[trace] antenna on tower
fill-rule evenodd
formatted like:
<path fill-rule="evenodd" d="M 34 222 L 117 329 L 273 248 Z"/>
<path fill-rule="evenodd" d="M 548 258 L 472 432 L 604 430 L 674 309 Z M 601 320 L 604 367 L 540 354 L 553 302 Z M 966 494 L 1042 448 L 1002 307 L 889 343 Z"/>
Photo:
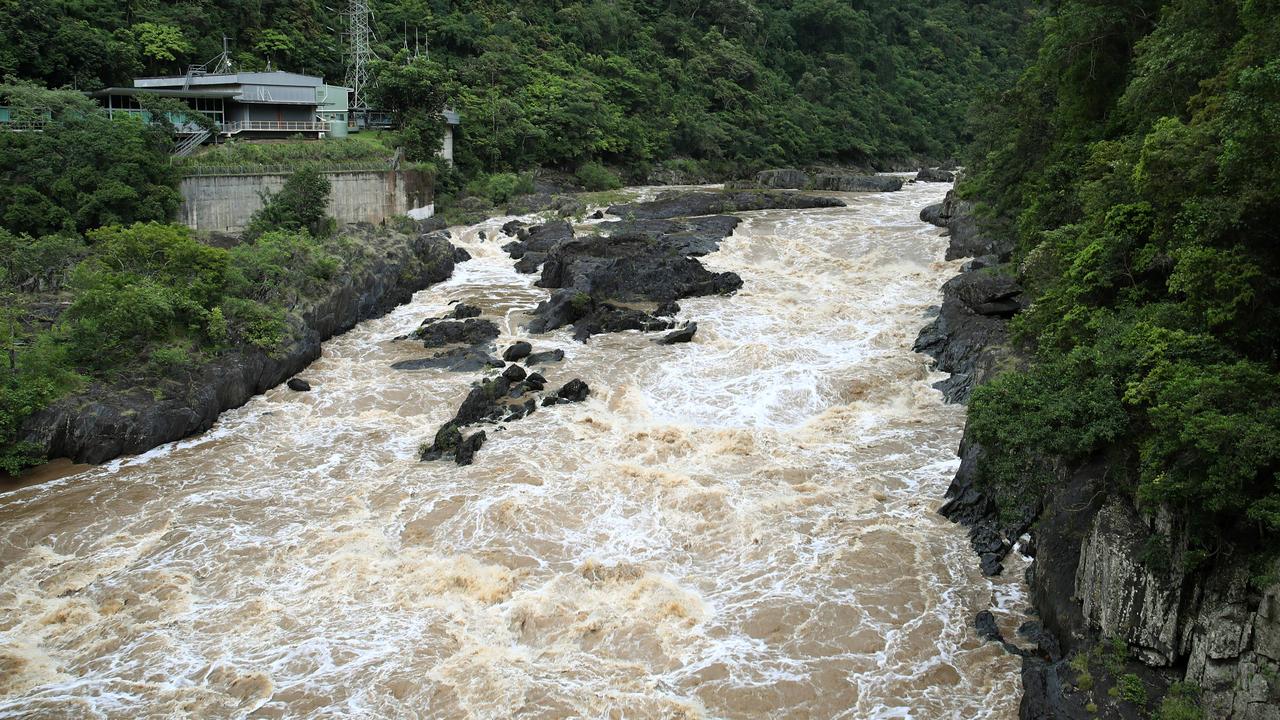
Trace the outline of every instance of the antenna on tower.
<path fill-rule="evenodd" d="M 374 58 L 371 47 L 370 12 L 368 0 L 349 0 L 347 13 L 349 41 L 345 85 L 352 90 L 349 105 L 351 111 L 365 112 L 369 109 L 367 97 L 369 65 Z"/>

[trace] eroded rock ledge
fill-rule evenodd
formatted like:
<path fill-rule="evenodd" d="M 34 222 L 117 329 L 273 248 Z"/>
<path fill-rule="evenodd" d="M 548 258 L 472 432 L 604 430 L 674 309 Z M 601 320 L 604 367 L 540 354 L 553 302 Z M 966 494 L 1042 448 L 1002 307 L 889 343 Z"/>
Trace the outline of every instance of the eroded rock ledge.
<path fill-rule="evenodd" d="M 100 463 L 122 455 L 141 453 L 167 442 L 177 440 L 208 430 L 223 411 L 244 405 L 251 397 L 285 381 L 320 356 L 322 341 L 353 328 L 358 322 L 381 315 L 408 301 L 414 292 L 451 277 L 455 263 L 467 258 L 466 253 L 452 246 L 444 233 L 415 236 L 371 233 L 360 241 L 377 245 L 368 255 L 369 261 L 355 271 L 335 279 L 326 296 L 306 307 L 293 309 L 301 321 L 287 345 L 275 353 L 241 347 L 191 371 L 190 376 L 158 388 L 95 383 L 85 391 L 63 399 L 36 413 L 24 425 L 23 440 L 37 445 L 49 457 L 69 457 L 77 462 Z"/>
<path fill-rule="evenodd" d="M 676 331 L 659 341 L 666 343 L 688 342 L 696 331 L 696 324 L 680 325 L 670 317 L 680 311 L 674 301 L 695 296 L 732 294 L 743 285 L 737 273 L 708 271 L 697 258 L 718 250 L 721 241 L 733 232 L 742 219 L 717 213 L 748 210 L 841 207 L 845 204 L 837 199 L 798 193 L 759 192 L 677 191 L 665 193 L 655 200 L 611 206 L 608 213 L 624 219 L 593 224 L 589 234 L 578 235 L 567 221 L 554 221 L 531 227 L 509 222 L 502 231 L 517 238 L 502 247 L 516 260 L 517 271 L 541 273 L 536 285 L 554 290 L 550 298 L 534 309 L 528 331 L 539 334 L 572 324 L 575 338 L 583 342 L 593 334 L 631 330 L 650 332 Z"/>
<path fill-rule="evenodd" d="M 1139 718 L 1158 706 L 1173 681 L 1185 681 L 1201 688 L 1200 704 L 1205 717 L 1226 720 L 1280 720 L 1280 564 L 1261 569 L 1250 566 L 1249 552 L 1240 551 L 1197 564 L 1188 557 L 1187 531 L 1165 512 L 1141 512 L 1112 482 L 1116 470 L 1105 457 L 1070 465 L 1048 456 L 1041 460 L 1056 478 L 1044 496 L 1021 504 L 1001 498 L 980 480 L 986 451 L 966 432 L 959 449 L 961 464 L 939 512 L 967 527 L 984 573 L 995 575 L 1021 535 L 1030 534 L 1025 549 L 1035 558 L 1026 575 L 1037 620 L 1024 629 L 1037 648 L 1023 655 L 1021 718 L 1028 720 Z M 920 217 L 949 230 L 948 259 L 975 257 L 943 290 L 943 304 L 917 341 L 916 349 L 935 358 L 938 368 L 953 375 L 938 385 L 949 402 L 966 402 L 973 388 L 988 380 L 1001 368 L 1021 361 L 1009 344 L 1005 323 L 1025 305 L 1011 268 L 1002 267 L 1013 246 L 981 231 L 969 205 L 949 193 L 945 202 L 925 209 Z M 1126 694 L 1147 696 L 1145 708 L 1126 698 Z"/>

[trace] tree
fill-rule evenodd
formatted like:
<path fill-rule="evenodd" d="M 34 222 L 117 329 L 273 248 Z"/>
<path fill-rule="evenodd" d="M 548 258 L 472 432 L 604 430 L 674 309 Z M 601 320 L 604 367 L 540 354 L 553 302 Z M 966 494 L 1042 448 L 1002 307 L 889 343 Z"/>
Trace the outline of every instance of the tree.
<path fill-rule="evenodd" d="M 41 132 L 0 132 L 0 227 L 34 236 L 81 232 L 101 225 L 168 219 L 178 208 L 177 175 L 169 160 L 172 129 L 148 125 L 134 117 L 107 118 L 91 100 L 76 92 L 47 90 L 27 84 L 0 85 L 0 93 L 19 115 L 52 118 Z"/>
<path fill-rule="evenodd" d="M 411 58 L 403 51 L 390 61 L 377 63 L 372 70 L 373 102 L 378 108 L 395 112 L 406 151 L 406 157 L 413 161 L 429 161 L 440 151 L 446 124 L 442 114 L 454 83 L 452 74 L 438 62 L 422 57 Z"/>
<path fill-rule="evenodd" d="M 159 68 L 176 61 L 180 57 L 191 53 L 194 48 L 186 39 L 180 29 L 174 26 L 149 22 L 144 22 L 133 26 L 133 30 L 137 37 L 144 57 L 150 58 L 152 68 Z"/>
<path fill-rule="evenodd" d="M 245 236 L 249 239 L 255 239 L 267 232 L 275 230 L 305 230 L 314 235 L 320 235 L 326 228 L 326 214 L 331 186 L 329 179 L 315 169 L 303 168 L 290 174 L 279 192 L 264 197 L 264 205 L 251 217 Z"/>

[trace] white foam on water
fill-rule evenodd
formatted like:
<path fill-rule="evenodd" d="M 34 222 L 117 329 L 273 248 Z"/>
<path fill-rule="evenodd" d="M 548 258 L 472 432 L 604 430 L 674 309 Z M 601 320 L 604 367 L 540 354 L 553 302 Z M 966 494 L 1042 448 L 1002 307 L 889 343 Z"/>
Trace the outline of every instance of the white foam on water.
<path fill-rule="evenodd" d="M 499 348 L 521 337 L 527 310 L 548 296 L 501 251 L 503 217 L 453 232 L 475 258 L 407 304 L 325 344 L 322 357 L 305 371 L 312 393 L 276 388 L 227 413 L 208 433 L 0 499 L 0 717 L 368 717 L 1009 718 L 1017 714 L 1017 662 L 969 628 L 974 613 L 992 606 L 1010 638 L 1027 600 L 1015 578 L 981 578 L 963 530 L 935 515 L 955 462 L 964 409 L 942 405 L 925 358 L 911 353 L 912 340 L 956 264 L 941 261 L 946 239 L 914 218 L 920 207 L 940 199 L 946 186 L 918 183 L 898 193 L 844 195 L 848 208 L 754 212 L 705 264 L 740 273 L 746 284 L 735 296 L 683 299 L 681 317 L 700 323 L 694 343 L 667 348 L 634 331 L 574 342 L 568 329 L 530 338 L 537 350 L 563 348 L 567 361 L 539 368 L 554 386 L 579 376 L 593 388 L 586 403 L 542 409 L 527 419 L 494 429 L 473 466 L 417 462 L 417 447 L 451 416 L 477 375 L 389 368 L 428 352 L 398 338 L 459 300 L 479 304 L 500 326 Z"/>

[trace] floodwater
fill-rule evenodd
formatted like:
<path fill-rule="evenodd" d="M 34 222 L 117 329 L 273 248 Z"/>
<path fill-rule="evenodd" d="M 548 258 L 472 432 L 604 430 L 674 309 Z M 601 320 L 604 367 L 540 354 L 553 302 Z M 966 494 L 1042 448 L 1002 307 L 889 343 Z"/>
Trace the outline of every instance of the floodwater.
<path fill-rule="evenodd" d="M 416 448 L 453 414 L 475 376 L 434 370 L 399 373 L 390 364 L 427 355 L 421 347 L 392 340 L 459 300 L 480 305 L 504 329 L 499 348 L 520 337 L 525 311 L 548 294 L 514 271 L 493 236 L 505 218 L 463 229 L 461 242 L 476 258 L 390 314 L 326 343 L 323 357 L 303 373 L 315 390 L 302 395 L 279 387 L 226 414 L 207 434 L 67 477 L 0 495 L 0 718 L 1011 718 L 1019 697 L 1017 659 L 976 637 L 971 618 L 994 604 L 1009 635 L 1025 602 L 1017 582 L 982 578 L 963 531 L 935 514 L 953 470 L 964 408 L 943 405 L 926 358 L 910 352 L 914 337 L 957 264 L 941 261 L 947 241 L 917 218 L 918 208 L 941 199 L 947 185 L 917 184 L 897 193 L 844 195 L 850 208 L 754 212 L 705 264 L 740 273 L 746 284 L 736 296 L 686 299 L 681 316 L 700 323 L 694 343 L 665 347 L 638 333 L 598 336 L 580 345 L 565 330 L 532 338 L 536 350 L 564 348 L 568 360 L 544 370 L 553 387 L 579 376 L 593 388 L 586 403 L 548 408 L 494 432 L 471 467 L 416 461 Z"/>

